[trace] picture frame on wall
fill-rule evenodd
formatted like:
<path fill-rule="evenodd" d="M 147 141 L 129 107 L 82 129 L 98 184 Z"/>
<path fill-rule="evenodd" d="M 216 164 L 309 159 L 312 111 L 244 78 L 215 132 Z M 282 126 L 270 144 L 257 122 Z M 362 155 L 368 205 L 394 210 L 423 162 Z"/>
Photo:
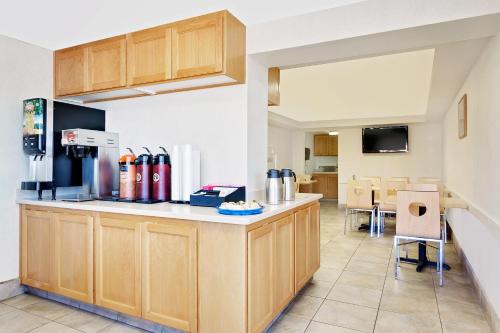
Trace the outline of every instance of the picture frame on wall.
<path fill-rule="evenodd" d="M 467 135 L 467 94 L 464 94 L 462 98 L 460 100 L 458 104 L 458 135 L 459 139 L 464 139 Z"/>

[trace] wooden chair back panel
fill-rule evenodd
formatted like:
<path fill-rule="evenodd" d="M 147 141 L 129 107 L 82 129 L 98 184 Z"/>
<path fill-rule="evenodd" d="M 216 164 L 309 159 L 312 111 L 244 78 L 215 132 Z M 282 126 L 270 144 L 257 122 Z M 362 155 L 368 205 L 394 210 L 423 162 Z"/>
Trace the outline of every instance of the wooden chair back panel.
<path fill-rule="evenodd" d="M 398 191 L 397 196 L 396 235 L 416 237 L 435 239 L 440 239 L 441 235 L 441 229 L 439 205 L 439 193 L 436 191 Z M 425 211 L 420 216 L 421 207 L 425 207 Z"/>
<path fill-rule="evenodd" d="M 405 190 L 407 183 L 404 181 L 396 181 L 392 180 L 385 180 L 381 182 L 380 189 L 380 202 L 379 206 L 382 211 L 396 211 L 397 197 L 397 192 L 401 190 Z"/>
<path fill-rule="evenodd" d="M 408 183 L 410 182 L 410 178 L 408 177 L 392 177 L 387 180 L 394 181 L 405 181 L 403 182 Z"/>
<path fill-rule="evenodd" d="M 347 185 L 347 200 L 346 202 L 347 208 L 354 209 L 365 209 L 369 210 L 373 208 L 372 195 L 372 183 L 367 180 L 363 181 L 359 180 L 350 180 Z"/>

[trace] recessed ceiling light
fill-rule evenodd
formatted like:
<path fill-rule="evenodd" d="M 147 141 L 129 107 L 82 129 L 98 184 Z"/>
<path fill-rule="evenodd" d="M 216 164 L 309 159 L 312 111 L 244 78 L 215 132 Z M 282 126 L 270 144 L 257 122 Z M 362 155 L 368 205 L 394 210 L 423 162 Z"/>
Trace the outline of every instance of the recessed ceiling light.
<path fill-rule="evenodd" d="M 337 136 L 339 134 L 338 131 L 330 131 L 328 134 L 331 136 Z"/>

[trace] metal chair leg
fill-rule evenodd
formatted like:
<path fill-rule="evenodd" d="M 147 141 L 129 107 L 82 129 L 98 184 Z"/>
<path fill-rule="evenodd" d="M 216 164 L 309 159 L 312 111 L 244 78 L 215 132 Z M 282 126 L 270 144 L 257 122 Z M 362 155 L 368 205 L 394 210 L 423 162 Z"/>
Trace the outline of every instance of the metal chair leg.
<path fill-rule="evenodd" d="M 442 240 L 440 241 L 439 254 L 439 285 L 442 286 L 443 286 L 443 271 L 444 253 L 444 241 Z"/>
<path fill-rule="evenodd" d="M 381 221 L 382 217 L 381 216 L 381 212 L 379 208 L 377 211 L 377 237 L 380 238 L 381 228 Z"/>
<path fill-rule="evenodd" d="M 372 209 L 371 213 L 371 217 L 370 232 L 370 237 L 372 237 L 373 239 L 374 233 L 375 217 L 375 209 Z"/>
<path fill-rule="evenodd" d="M 394 254 L 394 268 L 395 272 L 394 275 L 395 279 L 398 279 L 398 250 L 399 246 L 398 241 L 398 239 L 395 235 L 394 240 L 393 250 Z"/>
<path fill-rule="evenodd" d="M 347 217 L 348 219 L 348 209 L 346 206 L 345 212 L 344 231 L 344 235 L 346 235 Z"/>

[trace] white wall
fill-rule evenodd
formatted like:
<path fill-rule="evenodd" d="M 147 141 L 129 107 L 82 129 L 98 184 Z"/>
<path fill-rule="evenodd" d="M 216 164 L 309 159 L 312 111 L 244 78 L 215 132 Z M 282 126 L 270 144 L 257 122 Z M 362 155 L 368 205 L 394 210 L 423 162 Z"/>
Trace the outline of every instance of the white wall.
<path fill-rule="evenodd" d="M 448 219 L 457 240 L 468 259 L 488 299 L 498 314 L 500 314 L 500 289 L 497 284 L 500 279 L 500 257 L 496 254 L 500 253 L 500 211 L 498 206 L 500 202 L 500 140 L 498 136 L 500 132 L 500 34 L 490 40 L 449 109 L 443 121 L 444 145 L 444 178 L 447 187 L 471 204 L 471 211 L 451 210 Z M 463 139 L 458 139 L 457 122 L 457 103 L 466 92 L 468 99 L 468 136 Z"/>
<path fill-rule="evenodd" d="M 224 183 L 245 184 L 247 180 L 246 167 L 247 153 L 246 149 L 247 141 L 246 84 L 215 88 L 121 100 L 90 104 L 90 106 L 105 109 L 107 113 L 107 130 L 120 133 L 120 146 L 122 153 L 126 147 L 132 147 L 137 155 L 144 151 L 139 147 L 147 146 L 154 152 L 158 152 L 158 146 L 165 146 L 170 152 L 174 144 L 180 144 L 191 143 L 195 149 L 201 150 L 201 184 L 212 183 Z"/>
<path fill-rule="evenodd" d="M 0 190 L 0 211 L 2 212 L 0 222 L 0 282 L 19 277 L 19 231 L 18 208 L 15 202 L 16 190 L 20 187 L 20 183 L 27 174 L 27 160 L 22 149 L 22 100 L 35 97 L 49 98 L 52 94 L 52 52 L 48 50 L 5 37 L 0 35 L 0 107 L 2 118 L 0 125 L 0 153 L 6 160 L 0 164 Z"/>
<path fill-rule="evenodd" d="M 406 176 L 413 179 L 419 177 L 442 177 L 442 129 L 439 123 L 409 124 L 409 153 L 362 154 L 362 127 L 344 128 L 339 128 L 339 153 L 338 157 L 339 177 L 339 203 L 345 203 L 345 185 L 348 180 L 352 179 L 353 174 L 357 177 L 364 176 L 379 176 L 383 178 L 402 176 Z"/>
<path fill-rule="evenodd" d="M 302 174 L 306 171 L 304 169 L 305 163 L 305 153 L 304 149 L 306 146 L 305 144 L 306 136 L 305 132 L 299 129 L 294 129 L 282 127 L 270 124 L 268 128 L 268 146 L 272 147 L 277 156 L 277 169 L 290 168 L 294 170 L 296 174 Z"/>

